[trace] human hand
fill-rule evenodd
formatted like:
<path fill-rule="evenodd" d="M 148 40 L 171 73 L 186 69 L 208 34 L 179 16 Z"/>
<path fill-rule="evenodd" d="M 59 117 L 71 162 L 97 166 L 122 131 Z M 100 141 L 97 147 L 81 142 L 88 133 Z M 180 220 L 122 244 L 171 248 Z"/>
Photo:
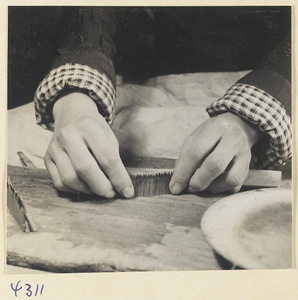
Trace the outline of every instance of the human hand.
<path fill-rule="evenodd" d="M 62 97 L 54 104 L 53 115 L 55 120 L 54 133 L 45 155 L 44 160 L 46 166 L 57 190 L 73 192 L 82 192 L 88 194 L 94 193 L 100 196 L 108 198 L 114 197 L 117 191 L 126 198 L 131 198 L 134 194 L 133 186 L 130 178 L 120 158 L 118 142 L 109 126 L 105 120 L 98 112 L 96 105 L 91 98 L 84 94 L 80 93 L 72 93 Z"/>
<path fill-rule="evenodd" d="M 212 193 L 218 193 L 226 191 L 233 193 L 239 191 L 248 174 L 251 157 L 251 147 L 260 139 L 260 133 L 249 124 L 236 115 L 229 113 L 225 113 L 211 118 L 204 122 L 188 136 L 184 143 L 179 157 L 176 163 L 175 168 L 170 184 L 170 190 L 172 194 L 178 194 L 186 188 L 191 192 L 197 192 L 206 190 Z"/>

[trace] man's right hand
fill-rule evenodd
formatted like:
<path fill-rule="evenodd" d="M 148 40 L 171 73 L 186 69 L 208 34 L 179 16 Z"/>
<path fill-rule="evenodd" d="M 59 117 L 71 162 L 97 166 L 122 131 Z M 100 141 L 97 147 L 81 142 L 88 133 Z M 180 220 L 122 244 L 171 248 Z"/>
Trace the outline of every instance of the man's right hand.
<path fill-rule="evenodd" d="M 105 120 L 99 113 L 96 105 L 92 99 L 84 94 L 75 92 L 62 97 L 54 104 L 53 110 L 53 114 L 55 122 L 54 128 L 54 133 L 47 150 L 44 158 L 45 164 L 51 176 L 55 187 L 60 191 L 81 192 L 89 194 L 93 193 L 106 198 L 111 198 L 115 196 L 117 191 L 126 198 L 130 198 L 134 196 L 133 186 L 130 178 L 120 158 L 118 142 L 111 129 Z"/>

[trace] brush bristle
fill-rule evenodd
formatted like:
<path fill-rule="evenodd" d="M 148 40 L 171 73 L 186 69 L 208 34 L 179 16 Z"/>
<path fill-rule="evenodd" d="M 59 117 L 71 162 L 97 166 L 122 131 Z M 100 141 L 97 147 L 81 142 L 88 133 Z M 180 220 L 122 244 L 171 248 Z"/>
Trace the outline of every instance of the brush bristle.
<path fill-rule="evenodd" d="M 169 185 L 171 179 L 172 173 L 173 172 L 164 172 L 166 173 L 146 174 L 137 174 L 131 175 L 131 179 L 134 187 L 136 197 L 141 196 L 146 197 L 158 195 L 170 194 Z"/>

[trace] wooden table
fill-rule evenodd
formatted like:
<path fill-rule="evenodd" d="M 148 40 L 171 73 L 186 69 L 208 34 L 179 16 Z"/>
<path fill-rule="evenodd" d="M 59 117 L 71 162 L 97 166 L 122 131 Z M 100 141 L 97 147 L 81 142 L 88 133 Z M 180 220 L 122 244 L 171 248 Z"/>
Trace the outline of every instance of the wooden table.
<path fill-rule="evenodd" d="M 232 266 L 228 264 L 212 250 L 203 237 L 200 227 L 201 218 L 206 209 L 224 196 L 196 195 L 185 194 L 178 196 L 168 195 L 149 197 L 140 197 L 128 200 L 118 198 L 110 200 L 100 198 L 95 196 L 60 194 L 54 188 L 46 170 L 8 166 L 8 173 L 13 184 L 17 189 L 38 227 L 38 232 L 23 233 L 12 216 L 8 212 L 7 225 L 7 263 L 11 265 L 55 272 L 94 272 L 117 271 L 145 271 L 196 270 L 214 270 Z"/>

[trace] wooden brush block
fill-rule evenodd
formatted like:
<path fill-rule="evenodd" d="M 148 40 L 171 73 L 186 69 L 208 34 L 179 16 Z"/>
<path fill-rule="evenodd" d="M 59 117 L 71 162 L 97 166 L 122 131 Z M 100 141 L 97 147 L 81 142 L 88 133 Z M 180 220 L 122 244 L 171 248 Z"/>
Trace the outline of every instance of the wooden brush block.
<path fill-rule="evenodd" d="M 133 185 L 135 190 L 135 196 L 145 196 L 147 197 L 157 195 L 170 194 L 169 185 L 173 172 L 173 168 L 166 169 L 158 168 L 158 164 L 156 161 L 156 169 L 148 168 L 136 168 L 128 167 L 127 170 L 132 180 Z M 282 175 L 281 171 L 263 170 L 249 170 L 248 175 L 242 186 L 242 190 L 247 190 L 263 188 L 269 188 L 280 187 L 281 183 Z M 170 163 L 167 159 L 165 162 L 166 165 L 170 165 Z M 147 166 L 148 162 L 145 161 L 142 165 Z"/>
<path fill-rule="evenodd" d="M 137 158 L 134 158 L 123 160 L 124 164 L 127 168 L 128 172 L 132 178 L 136 191 L 137 189 L 136 195 L 145 196 L 159 195 L 169 193 L 168 185 L 175 166 L 176 160 L 169 158 L 147 157 L 141 157 Z M 281 171 L 265 170 L 249 170 L 248 175 L 242 186 L 242 190 L 262 188 L 266 188 L 279 187 L 281 183 L 282 175 Z M 150 190 L 153 194 L 148 194 Z"/>

